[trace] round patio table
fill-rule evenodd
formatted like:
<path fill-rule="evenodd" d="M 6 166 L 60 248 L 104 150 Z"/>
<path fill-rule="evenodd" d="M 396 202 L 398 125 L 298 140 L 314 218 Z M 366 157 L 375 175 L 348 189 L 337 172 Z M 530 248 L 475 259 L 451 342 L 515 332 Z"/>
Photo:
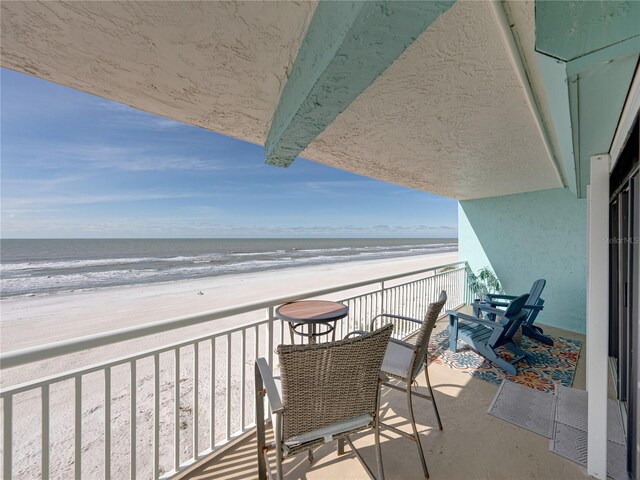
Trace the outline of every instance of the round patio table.
<path fill-rule="evenodd" d="M 292 342 L 295 334 L 304 338 L 308 338 L 309 343 L 316 343 L 316 338 L 322 336 L 332 334 L 332 340 L 335 340 L 335 325 L 336 321 L 347 316 L 349 311 L 348 307 L 340 303 L 330 301 L 316 300 L 303 300 L 286 303 L 278 307 L 275 312 L 276 316 L 289 324 Z"/>

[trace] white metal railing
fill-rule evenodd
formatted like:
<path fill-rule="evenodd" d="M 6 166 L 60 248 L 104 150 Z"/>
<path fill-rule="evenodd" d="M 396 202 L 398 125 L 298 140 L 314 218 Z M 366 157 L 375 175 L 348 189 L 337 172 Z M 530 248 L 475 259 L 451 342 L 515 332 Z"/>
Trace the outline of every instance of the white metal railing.
<path fill-rule="evenodd" d="M 239 436 L 255 427 L 253 396 L 253 362 L 260 356 L 265 356 L 273 367 L 273 351 L 278 344 L 292 341 L 288 328 L 274 314 L 276 305 L 302 298 L 329 298 L 349 305 L 349 315 L 336 325 L 336 339 L 352 330 L 366 328 L 371 318 L 384 311 L 412 317 L 421 317 L 443 288 L 448 294 L 447 309 L 456 308 L 469 301 L 468 267 L 464 261 L 397 275 L 389 276 L 271 300 L 153 323 L 2 354 L 0 360 L 1 369 L 47 360 L 57 356 L 246 313 L 263 311 L 264 318 L 245 325 L 153 349 L 6 388 L 1 391 L 3 431 L 2 471 L 4 479 L 19 478 L 169 478 L 207 457 Z M 409 322 L 398 322 L 394 331 L 394 337 L 402 338 L 412 334 L 417 326 Z"/>

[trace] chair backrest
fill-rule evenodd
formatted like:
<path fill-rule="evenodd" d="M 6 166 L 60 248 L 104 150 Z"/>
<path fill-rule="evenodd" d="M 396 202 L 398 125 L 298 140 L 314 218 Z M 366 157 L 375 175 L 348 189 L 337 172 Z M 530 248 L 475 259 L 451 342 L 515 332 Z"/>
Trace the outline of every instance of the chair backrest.
<path fill-rule="evenodd" d="M 519 314 L 522 310 L 524 306 L 529 298 L 529 294 L 523 294 L 510 302 L 503 316 L 507 318 L 511 318 Z"/>
<path fill-rule="evenodd" d="M 539 300 L 543 290 L 546 284 L 546 279 L 537 279 L 533 284 L 529 293 L 529 297 L 528 301 L 530 305 L 537 305 L 538 300 Z"/>
<path fill-rule="evenodd" d="M 503 339 L 511 339 L 527 316 L 526 311 L 523 312 L 523 308 L 529 299 L 529 294 L 524 294 L 511 301 L 504 314 L 501 322 L 505 327 L 504 332 L 499 341 Z"/>
<path fill-rule="evenodd" d="M 286 439 L 365 414 L 376 415 L 378 405 L 378 389 L 381 366 L 393 328 L 390 323 L 382 328 L 361 336 L 341 341 L 308 345 L 279 345 L 277 350 L 279 357 L 282 391 L 282 397 L 284 409 L 282 418 L 283 438 Z"/>
<path fill-rule="evenodd" d="M 417 348 L 412 369 L 412 380 L 417 375 L 420 370 L 428 352 L 428 347 L 431 335 L 436 322 L 447 300 L 447 296 L 446 291 L 442 290 L 437 301 L 428 305 L 428 308 L 421 326 L 416 338 L 416 344 Z"/>

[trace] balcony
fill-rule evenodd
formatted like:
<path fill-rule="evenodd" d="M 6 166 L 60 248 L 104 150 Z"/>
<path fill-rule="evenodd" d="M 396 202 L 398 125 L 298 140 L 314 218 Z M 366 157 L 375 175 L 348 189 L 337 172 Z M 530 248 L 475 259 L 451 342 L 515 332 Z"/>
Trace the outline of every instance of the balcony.
<path fill-rule="evenodd" d="M 275 306 L 298 298 L 322 298 L 340 301 L 349 306 L 349 316 L 336 324 L 337 339 L 353 329 L 365 328 L 372 316 L 384 311 L 420 318 L 441 289 L 448 291 L 447 309 L 463 308 L 470 298 L 467 263 L 461 262 L 408 273 L 343 285 L 301 295 L 214 311 L 6 353 L 1 358 L 5 370 L 92 348 L 113 346 L 117 343 L 221 319 L 239 319 L 235 327 L 17 385 L 1 390 L 3 429 L 3 478 L 248 478 L 256 476 L 256 449 L 254 441 L 253 364 L 257 357 L 265 357 L 275 369 L 273 351 L 278 344 L 291 342 L 289 331 L 274 315 Z M 415 405 L 432 478 L 513 478 L 516 471 L 524 477 L 555 478 L 584 478 L 584 469 L 549 452 L 547 439 L 485 414 L 498 387 L 443 366 L 433 364 L 430 371 L 443 418 L 444 432 L 435 429 L 431 405 Z M 331 444 L 319 448 L 311 466 L 304 455 L 287 461 L 284 469 L 293 478 L 363 478 L 367 475 L 350 451 L 338 460 Z M 383 430 L 383 454 L 387 478 L 421 478 L 422 472 L 413 443 Z M 403 394 L 385 390 L 382 399 L 384 418 L 402 428 L 408 427 Z M 355 440 L 366 458 L 373 455 L 372 438 L 365 433 Z M 410 339 L 415 330 L 413 324 L 399 323 L 393 336 Z M 573 385 L 584 389 L 585 369 L 582 355 Z M 584 339 L 579 335 L 553 329 L 550 333 Z M 446 326 L 440 318 L 438 331 Z"/>
<path fill-rule="evenodd" d="M 588 478 L 584 468 L 549 451 L 549 440 L 541 436 L 488 415 L 487 410 L 496 393 L 497 387 L 487 382 L 434 363 L 429 368 L 432 385 L 435 390 L 444 428 L 442 432 L 438 430 L 435 416 L 429 402 L 417 399 L 414 405 L 430 473 L 432 479 L 502 479 L 529 478 L 570 480 Z M 326 444 L 314 452 L 314 463 L 310 464 L 303 454 L 284 462 L 284 471 L 288 478 L 324 479 L 333 478 L 367 478 L 366 473 L 353 453 L 347 447 L 345 456 L 337 456 L 335 444 Z M 257 477 L 256 447 L 255 438 L 252 434 L 185 476 L 191 480 L 237 480 Z M 398 435 L 383 429 L 381 436 L 385 474 L 387 479 L 423 479 L 422 470 L 413 444 Z M 411 426 L 407 421 L 406 399 L 402 393 L 386 388 L 382 396 L 382 409 L 384 417 L 390 423 L 410 433 Z M 353 442 L 369 464 L 376 465 L 372 433 L 363 433 Z M 573 388 L 585 389 L 585 356 L 583 351 L 577 366 Z M 545 331 L 552 335 L 584 340 L 584 336 L 548 326 Z M 441 318 L 433 334 L 447 327 L 446 318 Z M 426 391 L 424 377 L 419 375 L 418 390 Z"/>

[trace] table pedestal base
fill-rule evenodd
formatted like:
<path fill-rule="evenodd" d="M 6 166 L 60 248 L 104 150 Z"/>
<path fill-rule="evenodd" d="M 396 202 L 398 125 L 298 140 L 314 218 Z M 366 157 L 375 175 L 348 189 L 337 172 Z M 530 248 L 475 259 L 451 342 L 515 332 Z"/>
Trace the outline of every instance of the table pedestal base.
<path fill-rule="evenodd" d="M 316 344 L 316 337 L 332 334 L 332 341 L 335 341 L 335 331 L 336 321 L 332 322 L 320 323 L 296 323 L 288 322 L 291 340 L 295 345 L 294 336 L 295 335 L 302 337 L 302 339 L 307 338 L 309 344 Z M 322 326 L 326 328 L 318 330 L 318 328 Z M 306 333 L 304 326 L 308 327 Z"/>

